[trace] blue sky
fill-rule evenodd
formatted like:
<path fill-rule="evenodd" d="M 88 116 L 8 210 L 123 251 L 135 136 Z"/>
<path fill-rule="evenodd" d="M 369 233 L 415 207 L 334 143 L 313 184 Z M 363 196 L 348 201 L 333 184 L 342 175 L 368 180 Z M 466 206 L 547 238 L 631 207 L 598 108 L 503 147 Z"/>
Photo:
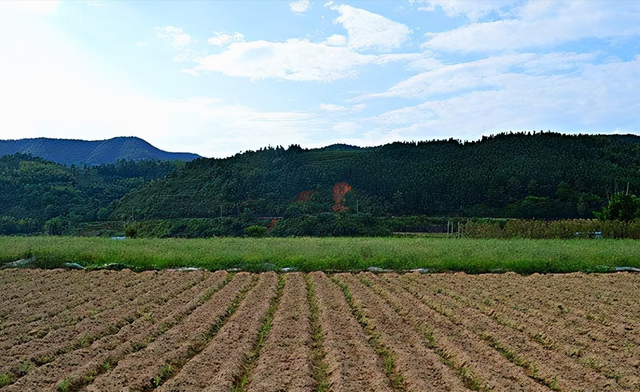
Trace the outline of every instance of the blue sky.
<path fill-rule="evenodd" d="M 40 136 L 97 140 L 118 136 L 138 136 L 165 150 L 195 152 L 207 157 L 223 157 L 269 145 L 318 147 L 340 142 L 369 147 L 390 142 L 450 138 L 469 140 L 504 131 L 551 130 L 568 133 L 640 133 L 640 1 L 614 1 L 404 0 L 388 1 L 132 1 L 0 1 L 0 140 Z"/>

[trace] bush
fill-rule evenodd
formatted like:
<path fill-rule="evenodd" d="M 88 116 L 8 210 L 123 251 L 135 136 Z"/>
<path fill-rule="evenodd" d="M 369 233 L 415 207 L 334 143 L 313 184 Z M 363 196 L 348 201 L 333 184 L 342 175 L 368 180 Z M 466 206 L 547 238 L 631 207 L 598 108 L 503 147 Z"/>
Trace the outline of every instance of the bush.
<path fill-rule="evenodd" d="M 69 229 L 69 221 L 64 217 L 55 217 L 45 222 L 44 228 L 46 233 L 50 235 L 57 235 L 55 236 L 66 234 Z"/>
<path fill-rule="evenodd" d="M 125 236 L 129 238 L 136 238 L 137 234 L 137 227 L 133 225 L 129 225 L 125 227 Z"/>
<path fill-rule="evenodd" d="M 616 220 L 628 222 L 640 217 L 640 198 L 632 194 L 629 194 L 620 192 L 613 195 L 609 201 L 608 205 L 604 207 L 601 212 L 596 212 L 595 215 L 602 220 Z"/>
<path fill-rule="evenodd" d="M 267 235 L 267 230 L 265 227 L 257 225 L 253 225 L 248 227 L 243 230 L 244 236 L 249 237 L 255 238 L 264 237 Z"/>

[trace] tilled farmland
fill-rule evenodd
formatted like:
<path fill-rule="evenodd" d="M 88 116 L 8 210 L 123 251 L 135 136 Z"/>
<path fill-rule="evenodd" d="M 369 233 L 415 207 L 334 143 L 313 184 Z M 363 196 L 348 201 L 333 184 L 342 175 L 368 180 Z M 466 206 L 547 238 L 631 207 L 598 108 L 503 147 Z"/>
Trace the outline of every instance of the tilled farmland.
<path fill-rule="evenodd" d="M 640 275 L 631 273 L 542 275 L 521 276 L 513 273 L 481 275 L 454 274 L 290 273 L 161 272 L 30 270 L 7 269 L 0 271 L 0 383 L 2 391 L 415 391 L 624 391 L 640 391 Z"/>

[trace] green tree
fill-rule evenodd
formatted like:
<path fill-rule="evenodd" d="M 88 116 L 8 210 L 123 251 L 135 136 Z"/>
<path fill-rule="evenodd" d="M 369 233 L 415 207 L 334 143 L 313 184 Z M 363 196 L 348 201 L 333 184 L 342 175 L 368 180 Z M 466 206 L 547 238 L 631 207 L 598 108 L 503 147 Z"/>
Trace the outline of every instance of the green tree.
<path fill-rule="evenodd" d="M 611 220 L 630 221 L 636 218 L 640 218 L 640 198 L 632 194 L 620 192 L 614 194 L 609 201 L 608 205 L 604 206 L 601 212 L 596 212 L 594 213 L 598 219 L 605 220 Z"/>
<path fill-rule="evenodd" d="M 62 235 L 66 233 L 68 229 L 69 225 L 68 220 L 64 217 L 55 217 L 50 219 L 45 222 L 44 228 L 46 233 L 50 235 Z"/>
<path fill-rule="evenodd" d="M 255 237 L 253 238 L 265 237 L 267 233 L 266 232 L 266 228 L 262 226 L 257 225 L 253 225 L 248 227 L 243 230 L 244 235 L 248 237 Z"/>

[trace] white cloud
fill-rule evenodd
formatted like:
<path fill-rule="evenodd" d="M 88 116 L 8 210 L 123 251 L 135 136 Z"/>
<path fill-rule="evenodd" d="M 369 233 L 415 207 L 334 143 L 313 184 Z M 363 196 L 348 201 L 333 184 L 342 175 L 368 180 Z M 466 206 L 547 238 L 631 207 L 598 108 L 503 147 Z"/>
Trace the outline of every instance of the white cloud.
<path fill-rule="evenodd" d="M 364 55 L 355 52 L 346 47 L 331 46 L 312 42 L 305 39 L 291 39 L 285 42 L 251 41 L 231 44 L 224 52 L 197 59 L 198 65 L 192 70 L 196 72 L 215 71 L 231 76 L 247 77 L 253 80 L 258 80 L 270 78 L 295 81 L 318 81 L 329 82 L 357 75 L 357 67 L 369 64 L 383 64 L 391 61 L 412 60 L 414 55 Z"/>
<path fill-rule="evenodd" d="M 191 37 L 187 34 L 180 28 L 175 27 L 171 26 L 167 26 L 163 28 L 156 28 L 156 33 L 157 37 L 161 39 L 170 45 L 176 48 L 180 48 L 185 46 L 192 42 Z"/>
<path fill-rule="evenodd" d="M 311 8 L 311 4 L 309 0 L 299 0 L 297 1 L 291 2 L 289 5 L 290 9 L 295 13 L 299 14 L 303 13 L 307 11 Z"/>
<path fill-rule="evenodd" d="M 443 67 L 444 65 L 441 61 L 434 57 L 433 53 L 424 52 L 421 57 L 420 57 L 408 64 L 406 68 L 410 70 L 427 71 Z"/>
<path fill-rule="evenodd" d="M 554 53 L 541 55 L 530 53 L 525 53 L 492 57 L 470 62 L 444 66 L 415 75 L 393 86 L 385 92 L 358 98 L 377 97 L 432 98 L 433 95 L 466 92 L 484 89 L 499 89 L 506 88 L 516 78 L 540 75 L 552 76 L 557 74 L 578 73 L 599 57 L 596 53 L 577 54 L 573 53 Z"/>
<path fill-rule="evenodd" d="M 180 28 L 169 26 L 162 28 L 156 28 L 156 33 L 157 37 L 173 47 L 177 52 L 172 61 L 180 63 L 188 62 L 192 62 L 201 57 L 206 56 L 207 52 L 205 51 L 197 51 L 190 48 L 189 44 L 197 42 Z"/>
<path fill-rule="evenodd" d="M 453 30 L 427 35 L 428 40 L 423 47 L 435 50 L 471 52 L 498 52 L 508 50 L 518 50 L 549 46 L 585 38 L 609 38 L 619 36 L 640 35 L 640 2 L 626 1 L 609 1 L 605 2 L 589 1 L 574 2 L 562 1 L 531 1 L 511 10 L 511 18 L 483 23 L 473 23 Z"/>
<path fill-rule="evenodd" d="M 336 34 L 329 36 L 323 43 L 317 43 L 304 39 L 290 39 L 284 42 L 270 42 L 261 40 L 246 42 L 241 34 L 237 33 L 233 36 L 227 34 L 215 32 L 216 36 L 209 39 L 208 43 L 225 48 L 221 53 L 193 59 L 199 64 L 192 69 L 183 71 L 193 74 L 210 71 L 220 72 L 226 75 L 244 77 L 259 80 L 270 78 L 295 81 L 316 81 L 331 82 L 339 79 L 355 77 L 359 67 L 370 64 L 382 64 L 392 61 L 411 61 L 420 58 L 420 54 L 394 54 L 378 55 L 357 53 L 356 50 L 369 49 L 377 49 L 387 51 L 400 46 L 406 40 L 411 32 L 408 27 L 364 10 L 344 5 L 334 7 L 329 3 L 326 5 L 342 14 L 333 22 L 342 24 L 347 30 L 349 38 Z"/>
<path fill-rule="evenodd" d="M 512 67 L 523 64 L 536 56 L 532 54 L 515 54 L 485 59 L 472 62 L 456 64 L 437 68 L 429 71 L 420 73 L 405 80 L 395 85 L 385 92 L 370 96 L 385 97 L 424 98 L 435 94 L 450 93 L 465 90 L 497 85 L 504 74 Z"/>
<path fill-rule="evenodd" d="M 229 45 L 236 42 L 244 42 L 244 35 L 237 32 L 232 35 L 225 34 L 227 33 L 212 31 L 216 35 L 206 40 L 209 44 L 214 45 L 221 47 Z"/>
<path fill-rule="evenodd" d="M 618 61 L 594 65 L 575 55 L 566 55 L 564 59 L 537 57 L 537 61 L 547 62 L 546 66 L 550 69 L 556 64 L 556 68 L 571 67 L 571 72 L 561 74 L 540 72 L 536 64 L 522 73 L 497 72 L 483 71 L 488 80 L 470 78 L 471 90 L 440 99 L 431 99 L 417 105 L 390 111 L 369 119 L 376 131 L 382 133 L 393 132 L 406 140 L 451 136 L 470 139 L 475 139 L 481 135 L 509 130 L 536 129 L 551 129 L 559 131 L 588 132 L 610 132 L 616 129 L 638 129 L 640 123 L 636 114 L 640 109 L 638 94 L 640 90 L 640 55 L 631 61 Z M 483 89 L 484 85 L 492 85 L 496 88 Z M 464 80 L 466 71 L 459 70 Z M 447 91 L 446 87 L 438 91 Z M 450 80 L 456 79 L 449 75 Z"/>
<path fill-rule="evenodd" d="M 382 16 L 362 9 L 356 8 L 347 5 L 333 6 L 330 8 L 337 11 L 342 15 L 333 21 L 342 25 L 348 32 L 348 46 L 357 50 L 374 49 L 385 51 L 389 51 L 402 45 L 409 37 L 411 31 L 406 25 L 392 21 Z"/>
<path fill-rule="evenodd" d="M 471 21 L 475 22 L 491 13 L 491 12 L 503 9 L 519 2 L 519 0 L 486 0 L 480 1 L 458 0 L 417 0 L 414 2 L 426 4 L 426 6 L 420 7 L 417 10 L 424 11 L 434 11 L 436 6 L 441 8 L 445 12 L 447 16 L 454 17 L 463 15 Z"/>
<path fill-rule="evenodd" d="M 187 48 L 179 49 L 178 54 L 174 56 L 173 61 L 180 63 L 184 63 L 197 61 L 197 59 L 201 58 L 207 55 L 207 51 L 198 51 Z"/>
<path fill-rule="evenodd" d="M 332 104 L 326 104 L 322 103 L 321 105 L 320 103 L 320 109 L 325 111 L 336 112 L 344 112 L 348 113 L 362 110 L 367 107 L 366 106 L 365 104 L 359 104 L 351 106 L 350 107 Z"/>
<path fill-rule="evenodd" d="M 347 44 L 347 40 L 345 36 L 341 35 L 334 34 L 327 38 L 324 43 L 327 45 L 334 46 L 343 46 Z"/>

